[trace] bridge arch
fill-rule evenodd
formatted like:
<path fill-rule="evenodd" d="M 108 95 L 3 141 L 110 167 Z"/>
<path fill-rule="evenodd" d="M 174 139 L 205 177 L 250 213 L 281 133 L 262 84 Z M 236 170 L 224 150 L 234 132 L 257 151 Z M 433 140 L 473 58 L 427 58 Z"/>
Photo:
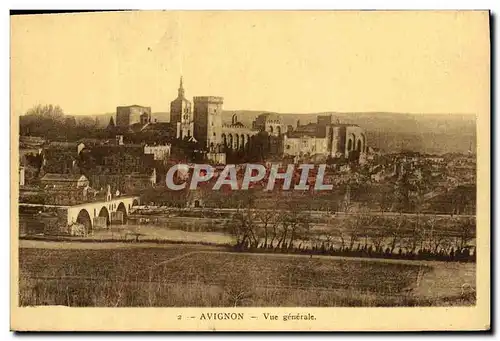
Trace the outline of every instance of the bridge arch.
<path fill-rule="evenodd" d="M 123 223 L 125 224 L 127 221 L 127 210 L 125 204 L 122 202 L 120 202 L 117 207 L 116 210 L 118 212 L 122 212 L 123 214 Z"/>
<path fill-rule="evenodd" d="M 85 226 L 85 227 L 88 233 L 89 232 L 92 230 L 92 220 L 88 211 L 86 210 L 88 209 L 81 209 L 78 214 L 77 217 L 76 222 Z"/>
<path fill-rule="evenodd" d="M 110 214 L 106 206 L 103 206 L 100 210 L 98 216 L 101 217 L 105 217 L 106 219 L 106 225 L 109 225 L 110 223 Z"/>

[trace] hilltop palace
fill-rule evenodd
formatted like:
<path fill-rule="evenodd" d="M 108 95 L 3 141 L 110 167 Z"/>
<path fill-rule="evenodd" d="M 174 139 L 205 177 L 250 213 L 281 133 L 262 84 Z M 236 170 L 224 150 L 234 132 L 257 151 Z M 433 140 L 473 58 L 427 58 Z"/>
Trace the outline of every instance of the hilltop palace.
<path fill-rule="evenodd" d="M 317 117 L 317 122 L 303 125 L 298 120 L 296 127 L 284 124 L 280 115 L 273 113 L 262 113 L 253 122 L 251 128 L 238 121 L 237 116 L 233 115 L 231 122 L 223 122 L 223 97 L 215 96 L 195 96 L 192 103 L 186 97 L 182 77 L 181 78 L 177 97 L 170 104 L 170 128 L 177 138 L 195 141 L 206 147 L 210 151 L 209 155 L 216 155 L 228 150 L 249 150 L 256 135 L 261 134 L 279 141 L 280 148 L 276 152 L 281 155 L 297 157 L 306 156 L 313 156 L 339 158 L 360 161 L 367 151 L 367 144 L 365 132 L 362 128 L 354 124 L 348 124 L 334 123 L 332 115 L 321 115 Z M 151 107 L 133 106 L 125 107 L 117 107 L 116 124 L 121 127 L 129 127 L 133 125 L 145 126 L 151 123 Z"/>

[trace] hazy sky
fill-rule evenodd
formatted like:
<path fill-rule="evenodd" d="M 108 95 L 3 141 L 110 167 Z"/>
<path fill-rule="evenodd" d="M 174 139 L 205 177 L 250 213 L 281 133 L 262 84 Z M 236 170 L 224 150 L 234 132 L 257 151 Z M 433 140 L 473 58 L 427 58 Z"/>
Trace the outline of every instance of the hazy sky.
<path fill-rule="evenodd" d="M 135 104 L 150 106 L 154 112 L 169 111 L 170 101 L 176 98 L 179 78 L 182 73 L 187 96 L 208 95 L 224 96 L 224 109 L 250 109 L 283 112 L 356 111 L 385 111 L 423 113 L 479 113 L 489 109 L 489 51 L 488 14 L 484 12 L 366 12 L 144 12 L 25 16 L 11 17 L 11 96 L 13 113 L 21 114 L 37 103 L 59 104 L 67 114 L 94 114 L 115 111 L 116 106 Z"/>

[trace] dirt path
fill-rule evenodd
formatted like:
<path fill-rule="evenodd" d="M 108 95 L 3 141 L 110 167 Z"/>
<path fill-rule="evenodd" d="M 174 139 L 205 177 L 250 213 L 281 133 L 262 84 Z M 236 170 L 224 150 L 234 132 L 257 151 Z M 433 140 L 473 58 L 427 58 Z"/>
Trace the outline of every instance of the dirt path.
<path fill-rule="evenodd" d="M 52 241 L 30 240 L 20 240 L 19 248 L 37 248 L 60 249 L 102 249 L 125 248 L 150 248 L 154 247 L 159 248 L 192 248 L 199 252 L 211 253 L 216 252 L 237 255 L 269 257 L 287 257 L 310 258 L 317 258 L 331 260 L 348 260 L 368 262 L 377 262 L 416 265 L 433 266 L 443 267 L 443 265 L 447 265 L 452 268 L 462 265 L 472 265 L 475 269 L 475 264 L 471 263 L 446 262 L 436 261 L 396 259 L 361 257 L 352 257 L 325 255 L 309 255 L 288 253 L 254 252 L 236 252 L 226 251 L 222 246 L 181 243 L 166 243 L 162 244 L 143 242 L 89 242 L 67 241 Z"/>
<path fill-rule="evenodd" d="M 197 244 L 169 243 L 159 243 L 137 242 L 97 242 L 61 241 L 53 241 L 31 240 L 19 240 L 19 248 L 34 248 L 57 249 L 82 249 L 86 250 L 99 249 L 132 248 L 191 248 L 199 250 L 205 250 L 209 249 L 220 250 L 220 247 L 214 246 Z"/>

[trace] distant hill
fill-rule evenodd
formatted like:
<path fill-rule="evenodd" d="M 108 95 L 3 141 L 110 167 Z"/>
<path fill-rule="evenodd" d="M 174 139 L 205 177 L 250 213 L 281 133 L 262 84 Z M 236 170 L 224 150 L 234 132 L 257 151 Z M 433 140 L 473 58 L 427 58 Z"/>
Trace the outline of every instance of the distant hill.
<path fill-rule="evenodd" d="M 366 130 L 368 142 L 370 146 L 389 152 L 398 151 L 402 149 L 408 149 L 421 152 L 441 154 L 439 153 L 455 152 L 466 153 L 471 146 L 474 151 L 476 147 L 476 120 L 474 115 L 446 114 L 414 114 L 379 112 L 360 112 L 348 113 L 325 112 L 306 114 L 286 113 L 282 114 L 284 124 L 296 126 L 298 120 L 302 123 L 315 122 L 318 115 L 333 114 L 334 118 L 342 123 L 348 123 L 357 124 Z M 225 110 L 223 114 L 223 121 L 230 121 L 232 116 L 236 114 L 239 121 L 250 127 L 256 116 L 266 111 L 234 110 Z M 78 121 L 84 117 L 97 118 L 100 126 L 105 127 L 114 113 L 108 113 L 97 115 L 75 116 Z M 152 114 L 152 119 L 161 122 L 167 122 L 171 119 L 168 112 L 157 112 Z"/>

